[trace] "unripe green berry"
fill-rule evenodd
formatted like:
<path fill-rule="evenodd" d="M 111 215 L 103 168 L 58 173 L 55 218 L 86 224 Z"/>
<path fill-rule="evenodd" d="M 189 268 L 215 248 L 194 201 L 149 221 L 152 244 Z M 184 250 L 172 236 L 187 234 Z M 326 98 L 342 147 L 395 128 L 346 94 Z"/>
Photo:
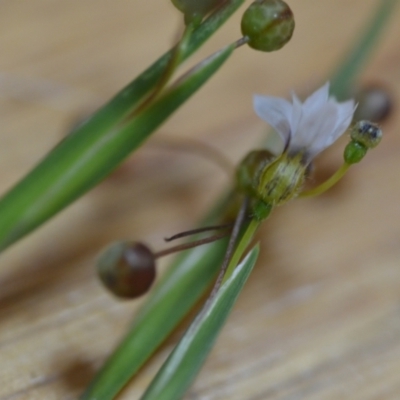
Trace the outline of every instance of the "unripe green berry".
<path fill-rule="evenodd" d="M 368 149 L 373 148 L 377 146 L 381 140 L 382 136 L 382 130 L 376 125 L 368 121 L 360 121 L 355 124 L 351 131 L 350 135 L 352 140 L 357 142 L 363 145 Z"/>
<path fill-rule="evenodd" d="M 241 23 L 241 30 L 243 35 L 248 38 L 248 45 L 257 50 L 268 52 L 280 49 L 289 41 L 293 33 L 295 24 L 293 14 L 288 5 L 283 0 L 257 0 L 249 6 L 243 15 Z"/>
<path fill-rule="evenodd" d="M 360 162 L 366 154 L 368 149 L 362 144 L 358 142 L 352 141 L 346 146 L 344 153 L 344 159 L 346 163 L 350 165 L 353 164 Z"/>

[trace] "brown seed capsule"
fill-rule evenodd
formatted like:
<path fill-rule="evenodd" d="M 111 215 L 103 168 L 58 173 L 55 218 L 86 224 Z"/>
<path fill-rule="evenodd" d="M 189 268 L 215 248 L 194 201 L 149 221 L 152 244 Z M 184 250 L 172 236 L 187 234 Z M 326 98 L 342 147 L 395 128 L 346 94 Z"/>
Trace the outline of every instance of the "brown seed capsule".
<path fill-rule="evenodd" d="M 155 258 L 153 252 L 145 245 L 138 242 L 120 241 L 114 243 L 105 249 L 98 260 L 97 265 L 98 275 L 103 283 L 114 295 L 124 298 L 133 298 L 138 297 L 147 292 L 151 286 L 155 278 L 156 274 Z"/>

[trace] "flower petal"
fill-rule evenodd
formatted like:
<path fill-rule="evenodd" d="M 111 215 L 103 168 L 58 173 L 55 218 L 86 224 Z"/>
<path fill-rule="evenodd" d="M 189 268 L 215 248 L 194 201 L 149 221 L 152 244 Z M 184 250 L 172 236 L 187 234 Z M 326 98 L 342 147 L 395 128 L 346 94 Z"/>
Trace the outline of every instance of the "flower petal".
<path fill-rule="evenodd" d="M 336 103 L 338 114 L 335 126 L 332 130 L 329 136 L 326 137 L 325 142 L 324 148 L 326 148 L 333 144 L 347 129 L 351 123 L 355 109 L 355 105 L 353 99 L 343 103 Z M 322 149 L 320 151 L 316 152 L 314 156 L 319 153 Z"/>
<path fill-rule="evenodd" d="M 348 128 L 352 120 L 353 115 L 355 111 L 356 107 L 354 100 L 348 100 L 350 101 L 343 102 L 338 104 L 338 117 L 337 122 L 335 128 L 335 133 L 337 130 L 339 136 Z M 335 139 L 331 142 L 333 143 L 333 141 L 337 139 Z"/>
<path fill-rule="evenodd" d="M 354 101 L 350 100 L 346 102 L 338 103 L 335 98 L 329 96 L 329 82 L 309 96 L 303 104 L 293 92 L 292 95 L 292 104 L 283 99 L 267 96 L 254 95 L 254 107 L 258 116 L 270 124 L 279 134 L 285 143 L 284 151 L 288 151 L 292 154 L 300 153 L 304 154 L 305 162 L 309 162 L 319 153 L 329 146 L 343 134 L 350 124 L 355 110 Z"/>
<path fill-rule="evenodd" d="M 306 155 L 311 160 L 317 156 L 321 152 L 331 145 L 340 135 L 335 135 L 335 128 L 338 117 L 338 109 L 336 105 L 332 103 L 328 103 L 324 109 L 324 113 L 320 119 L 320 124 L 316 126 L 316 130 L 312 141 L 307 148 Z"/>
<path fill-rule="evenodd" d="M 331 102 L 320 105 L 319 109 L 310 110 L 305 108 L 303 104 L 303 114 L 296 131 L 293 135 L 289 148 L 289 152 L 296 153 L 303 150 L 308 158 L 311 159 L 328 146 L 327 142 L 328 142 L 333 130 L 335 129 L 336 123 L 338 116 L 338 110 L 336 104 Z"/>
<path fill-rule="evenodd" d="M 291 133 L 291 127 L 290 123 L 292 114 L 292 105 L 287 100 L 275 97 L 269 96 L 254 95 L 253 100 L 254 109 L 257 115 L 275 129 L 281 137 L 285 145 L 289 141 Z"/>
<path fill-rule="evenodd" d="M 297 130 L 303 114 L 302 108 L 303 110 L 303 105 L 294 92 L 292 92 L 292 100 L 293 106 L 292 116 L 290 120 L 291 131 L 291 135 L 293 136 Z"/>
<path fill-rule="evenodd" d="M 322 87 L 317 90 L 306 99 L 303 105 L 303 107 L 309 110 L 309 111 L 313 111 L 321 107 L 321 105 L 326 103 L 328 102 L 329 94 L 329 90 L 330 84 L 331 83 L 327 82 Z"/>

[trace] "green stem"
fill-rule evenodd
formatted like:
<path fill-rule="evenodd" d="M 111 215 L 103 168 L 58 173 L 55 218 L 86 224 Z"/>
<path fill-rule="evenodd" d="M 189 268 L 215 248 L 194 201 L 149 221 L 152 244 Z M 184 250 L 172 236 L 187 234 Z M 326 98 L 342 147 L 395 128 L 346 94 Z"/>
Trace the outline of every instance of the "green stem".
<path fill-rule="evenodd" d="M 316 196 L 321 194 L 328 190 L 342 178 L 351 166 L 350 164 L 344 163 L 330 178 L 317 187 L 307 191 L 304 191 L 298 196 L 299 198 Z"/>
<path fill-rule="evenodd" d="M 376 10 L 372 15 L 371 21 L 366 24 L 366 28 L 360 38 L 352 48 L 348 56 L 333 76 L 332 75 L 330 89 L 332 94 L 339 100 L 346 99 L 349 95 L 349 91 L 352 87 L 357 76 L 365 65 L 374 48 L 374 46 L 378 41 L 384 30 L 389 25 L 388 21 L 391 16 L 395 15 L 394 8 L 399 5 L 398 0 L 381 0 Z"/>
<path fill-rule="evenodd" d="M 227 281 L 232 274 L 234 270 L 239 263 L 239 262 L 247 248 L 254 236 L 257 230 L 261 223 L 262 222 L 253 218 L 247 227 L 230 261 L 223 279 L 222 284 Z"/>

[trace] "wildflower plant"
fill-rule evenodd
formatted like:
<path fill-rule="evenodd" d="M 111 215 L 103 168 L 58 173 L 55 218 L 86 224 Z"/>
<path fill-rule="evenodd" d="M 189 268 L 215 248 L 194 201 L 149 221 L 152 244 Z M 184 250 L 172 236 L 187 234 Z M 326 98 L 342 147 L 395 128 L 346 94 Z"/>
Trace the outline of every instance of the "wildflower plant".
<path fill-rule="evenodd" d="M 254 112 L 277 132 L 283 143 L 283 153 L 275 154 L 263 148 L 250 152 L 238 166 L 232 189 L 205 219 L 205 225 L 225 232 L 208 240 L 195 240 L 187 245 L 176 246 L 172 251 L 194 248 L 180 256 L 158 284 L 138 315 L 131 330 L 99 372 L 80 399 L 113 399 L 213 283 L 213 287 L 201 310 L 142 396 L 146 400 L 180 399 L 195 378 L 256 262 L 259 250 L 258 244 L 248 250 L 261 223 L 268 218 L 273 209 L 297 197 L 315 196 L 327 190 L 344 176 L 351 165 L 360 162 L 369 149 L 376 147 L 383 135 L 379 127 L 370 121 L 353 121 L 353 115 L 357 105 L 347 91 L 371 49 L 374 40 L 394 5 L 394 1 L 383 1 L 380 11 L 355 52 L 331 80 L 302 101 L 293 92 L 291 102 L 286 99 L 263 95 L 254 95 Z M 258 51 L 275 51 L 284 46 L 292 37 L 295 25 L 290 7 L 282 0 L 256 0 L 245 10 L 241 24 L 242 37 L 208 57 L 175 79 L 177 68 L 190 56 L 243 4 L 244 0 L 218 1 L 173 0 L 172 2 L 184 15 L 185 28 L 179 42 L 91 117 L 77 128 L 46 156 L 42 162 L 0 200 L 0 249 L 5 249 L 49 219 L 98 183 L 142 143 L 174 112 L 219 70 L 237 48 L 246 44 Z M 104 253 L 98 264 L 101 280 L 116 296 L 135 297 L 147 292 L 154 280 L 156 271 L 155 259 L 173 251 L 153 252 L 143 243 L 121 242 L 114 244 Z M 317 187 L 305 191 L 304 185 L 316 157 L 348 130 L 351 139 L 344 151 L 344 163 L 333 176 Z M 235 221 L 229 220 L 234 209 Z"/>

